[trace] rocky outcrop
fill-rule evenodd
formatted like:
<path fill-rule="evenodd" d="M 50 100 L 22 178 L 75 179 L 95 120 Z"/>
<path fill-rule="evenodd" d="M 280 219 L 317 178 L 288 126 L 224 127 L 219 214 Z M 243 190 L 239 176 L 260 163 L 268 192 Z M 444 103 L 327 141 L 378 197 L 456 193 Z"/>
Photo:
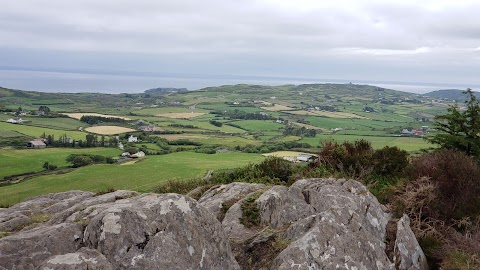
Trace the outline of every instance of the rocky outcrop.
<path fill-rule="evenodd" d="M 273 186 L 267 189 L 263 188 L 262 195 L 252 197 L 253 193 L 248 194 L 228 209 L 222 222 L 223 227 L 230 240 L 243 269 L 426 269 L 426 259 L 411 230 L 405 217 L 397 222 L 397 229 L 391 244 L 395 246 L 395 256 L 389 258 L 387 251 L 387 224 L 393 219 L 385 207 L 358 181 L 339 179 L 305 179 L 295 182 L 291 187 Z M 254 198 L 259 218 L 257 226 L 246 226 L 242 220 L 243 215 L 242 206 L 247 198 Z M 220 191 L 212 195 L 207 192 L 209 201 L 214 202 L 224 196 Z M 220 203 L 210 203 L 209 207 L 220 207 Z M 269 256 L 269 261 L 261 260 Z M 228 185 L 222 188 L 228 191 Z"/>
<path fill-rule="evenodd" d="M 425 257 L 409 226 L 408 216 L 395 221 L 388 212 L 364 186 L 354 180 L 332 179 L 304 179 L 296 182 L 291 186 L 267 186 L 259 184 L 235 183 L 213 187 L 204 192 L 198 201 L 178 194 L 140 194 L 129 191 L 118 191 L 97 196 L 93 193 L 76 191 L 45 195 L 30 199 L 6 209 L 0 209 L 0 236 L 7 235 L 0 240 L 0 269 L 413 269 L 428 269 Z M 387 226 L 394 224 L 395 230 L 387 235 Z"/>
<path fill-rule="evenodd" d="M 174 194 L 139 194 L 129 191 L 118 191 L 97 196 L 92 193 L 82 192 L 73 192 L 54 194 L 38 197 L 4 210 L 0 214 L 2 228 L 6 229 L 11 219 L 15 219 L 19 212 L 29 216 L 49 214 L 50 218 L 34 224 L 31 219 L 28 226 L 7 230 L 11 235 L 0 239 L 0 268 L 13 269 L 193 269 L 239 269 L 221 225 L 208 211 L 194 200 L 185 196 Z M 72 202 L 72 197 L 76 198 L 77 202 Z"/>

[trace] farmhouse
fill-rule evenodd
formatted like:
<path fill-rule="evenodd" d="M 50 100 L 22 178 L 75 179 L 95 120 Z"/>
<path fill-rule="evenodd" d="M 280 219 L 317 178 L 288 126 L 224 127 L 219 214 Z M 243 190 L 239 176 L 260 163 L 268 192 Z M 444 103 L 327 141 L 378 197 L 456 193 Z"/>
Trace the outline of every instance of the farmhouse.
<path fill-rule="evenodd" d="M 128 142 L 138 142 L 138 137 L 137 137 L 130 135 L 129 139 L 128 137 Z"/>
<path fill-rule="evenodd" d="M 6 121 L 6 122 L 15 124 L 24 122 L 25 121 L 21 118 L 11 118 Z"/>
<path fill-rule="evenodd" d="M 305 154 L 301 154 L 297 156 L 297 161 L 306 162 L 311 162 L 315 160 L 316 158 L 317 160 L 317 156 L 313 155 Z"/>
<path fill-rule="evenodd" d="M 140 151 L 136 153 L 129 156 L 131 158 L 140 158 L 145 157 L 145 153 L 142 151 Z"/>
<path fill-rule="evenodd" d="M 297 156 L 296 160 L 302 162 L 310 162 L 314 161 L 317 157 L 318 156 L 306 154 L 301 154 Z"/>
<path fill-rule="evenodd" d="M 37 149 L 46 148 L 46 144 L 43 141 L 39 140 L 34 140 L 27 143 L 27 148 Z"/>

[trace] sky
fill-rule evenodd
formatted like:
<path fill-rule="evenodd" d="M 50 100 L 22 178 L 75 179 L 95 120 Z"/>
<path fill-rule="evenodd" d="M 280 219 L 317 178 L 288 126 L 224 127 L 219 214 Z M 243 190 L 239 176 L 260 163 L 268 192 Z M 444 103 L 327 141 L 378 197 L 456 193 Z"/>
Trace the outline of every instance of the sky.
<path fill-rule="evenodd" d="M 383 1 L 341 0 L 330 1 L 312 0 L 134 0 L 75 0 L 14 0 L 2 2 L 0 10 L 0 86 L 30 90 L 59 91 L 139 92 L 157 87 L 185 87 L 192 89 L 213 85 L 240 83 L 270 84 L 328 82 L 347 82 L 381 84 L 415 92 L 446 88 L 480 88 L 480 1 L 462 0 L 388 0 Z"/>

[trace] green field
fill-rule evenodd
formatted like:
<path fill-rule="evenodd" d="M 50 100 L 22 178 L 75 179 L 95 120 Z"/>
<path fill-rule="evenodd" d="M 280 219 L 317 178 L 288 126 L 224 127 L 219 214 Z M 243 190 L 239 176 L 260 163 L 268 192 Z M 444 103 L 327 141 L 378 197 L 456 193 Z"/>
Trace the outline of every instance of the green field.
<path fill-rule="evenodd" d="M 242 120 L 238 121 L 234 121 L 230 123 L 237 125 L 246 130 L 251 131 L 275 131 L 283 127 L 284 125 L 274 122 L 271 120 Z"/>
<path fill-rule="evenodd" d="M 240 167 L 249 163 L 254 163 L 262 161 L 264 157 L 258 154 L 234 153 L 210 154 L 212 155 L 187 152 L 180 152 L 167 155 L 159 156 L 149 156 L 137 163 L 129 165 L 94 165 L 81 168 L 67 174 L 43 176 L 9 186 L 0 187 L 0 204 L 11 204 L 19 202 L 29 197 L 47 193 L 71 190 L 100 191 L 109 188 L 134 190 L 143 192 L 151 190 L 162 182 L 172 179 L 186 180 L 203 176 L 210 170 Z"/>
<path fill-rule="evenodd" d="M 79 126 L 84 128 L 90 126 L 88 124 L 75 119 L 69 118 L 50 118 L 28 116 L 21 118 L 28 121 L 21 124 L 32 126 L 43 127 L 52 129 L 67 130 L 77 131 Z"/>
<path fill-rule="evenodd" d="M 95 154 L 107 156 L 116 156 L 120 154 L 120 150 L 113 148 L 86 148 L 82 149 L 62 148 L 49 148 L 45 149 L 27 149 L 23 150 L 7 149 L 0 149 L 0 179 L 6 176 L 34 171 L 35 172 L 42 171 L 44 162 L 48 161 L 49 162 L 60 167 L 69 165 L 65 160 L 68 155 L 76 153 L 82 153 Z"/>
<path fill-rule="evenodd" d="M 38 138 L 44 133 L 48 135 L 54 135 L 56 139 L 65 134 L 70 137 L 76 140 L 85 140 L 86 133 L 78 131 L 62 130 L 30 126 L 19 124 L 12 124 L 4 122 L 0 122 L 0 131 L 5 130 L 15 131 L 26 135 Z"/>
<path fill-rule="evenodd" d="M 372 136 L 350 135 L 318 135 L 315 137 L 306 137 L 299 141 L 300 142 L 308 143 L 314 146 L 320 146 L 322 141 L 329 141 L 333 140 L 338 142 L 349 141 L 353 141 L 357 140 L 364 139 L 371 142 L 373 148 L 382 148 L 386 146 L 396 146 L 403 150 L 410 151 L 417 151 L 423 149 L 434 147 L 434 146 L 421 138 L 405 137 L 386 137 Z"/>

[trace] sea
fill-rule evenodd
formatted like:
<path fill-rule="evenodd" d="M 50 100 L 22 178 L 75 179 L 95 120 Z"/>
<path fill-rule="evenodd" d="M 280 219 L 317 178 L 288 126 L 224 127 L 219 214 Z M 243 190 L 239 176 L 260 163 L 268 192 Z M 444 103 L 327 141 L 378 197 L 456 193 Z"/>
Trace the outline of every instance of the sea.
<path fill-rule="evenodd" d="M 205 87 L 238 84 L 254 84 L 275 86 L 291 84 L 295 85 L 319 83 L 348 83 L 373 85 L 385 88 L 421 94 L 440 89 L 465 89 L 469 87 L 475 90 L 480 88 L 480 86 L 448 83 L 437 83 L 380 81 L 314 78 L 278 77 L 260 76 L 214 75 L 170 74 L 119 74 L 70 72 L 23 70 L 0 70 L 0 86 L 5 88 L 48 92 L 66 92 L 70 93 L 81 92 L 110 93 L 140 93 L 148 89 L 162 87 L 185 88 L 189 90 L 197 90 Z"/>

